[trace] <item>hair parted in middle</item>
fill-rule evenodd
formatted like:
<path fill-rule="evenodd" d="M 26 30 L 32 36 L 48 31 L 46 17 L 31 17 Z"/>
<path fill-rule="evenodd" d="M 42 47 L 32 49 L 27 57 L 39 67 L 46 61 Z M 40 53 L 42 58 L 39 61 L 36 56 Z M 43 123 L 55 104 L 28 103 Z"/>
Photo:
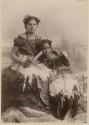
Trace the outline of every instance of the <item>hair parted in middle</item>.
<path fill-rule="evenodd" d="M 37 17 L 29 15 L 26 15 L 23 20 L 23 22 L 25 26 L 25 28 L 30 20 L 35 20 L 38 26 L 39 22 L 40 24 L 40 19 L 37 18 Z"/>

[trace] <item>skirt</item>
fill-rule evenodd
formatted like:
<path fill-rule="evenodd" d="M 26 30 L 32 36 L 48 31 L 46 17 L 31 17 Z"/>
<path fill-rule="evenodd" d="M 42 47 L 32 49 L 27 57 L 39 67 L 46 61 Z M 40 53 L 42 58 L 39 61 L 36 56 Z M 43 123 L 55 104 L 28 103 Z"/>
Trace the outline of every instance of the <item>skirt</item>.
<path fill-rule="evenodd" d="M 49 105 L 49 80 L 51 72 L 51 70 L 47 68 L 44 64 L 39 64 L 35 65 L 31 65 L 29 68 L 25 68 L 21 67 L 20 70 L 21 73 L 24 74 L 24 75 L 26 79 L 28 76 L 29 80 L 28 81 L 31 87 L 33 83 L 33 78 L 35 77 L 37 81 L 37 89 L 38 87 L 41 91 L 40 92 L 40 96 L 44 104 L 45 102 L 45 105 Z"/>
<path fill-rule="evenodd" d="M 73 98 L 75 93 L 76 95 L 78 92 L 78 85 L 76 80 L 73 75 L 74 74 L 70 74 L 66 73 L 64 74 L 60 74 L 57 79 L 56 79 L 51 83 L 49 88 L 50 90 L 50 94 L 51 96 L 55 96 L 59 94 L 60 93 L 64 95 L 67 95 L 70 99 L 71 95 Z"/>

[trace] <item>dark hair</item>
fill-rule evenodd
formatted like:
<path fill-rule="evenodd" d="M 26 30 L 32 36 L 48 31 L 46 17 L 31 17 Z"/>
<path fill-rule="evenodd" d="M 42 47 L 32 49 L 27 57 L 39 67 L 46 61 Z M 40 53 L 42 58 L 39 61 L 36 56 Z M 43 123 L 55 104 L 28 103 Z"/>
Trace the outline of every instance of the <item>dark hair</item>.
<path fill-rule="evenodd" d="M 53 47 L 51 45 L 52 43 L 53 42 L 47 39 L 43 39 L 45 40 L 42 40 L 41 48 L 43 48 L 44 45 L 47 44 L 50 46 L 51 49 Z"/>
<path fill-rule="evenodd" d="M 39 24 L 40 20 L 36 17 L 28 15 L 24 17 L 26 18 L 23 19 L 23 22 L 25 26 L 25 28 L 30 20 L 35 20 L 37 22 L 37 26 Z"/>

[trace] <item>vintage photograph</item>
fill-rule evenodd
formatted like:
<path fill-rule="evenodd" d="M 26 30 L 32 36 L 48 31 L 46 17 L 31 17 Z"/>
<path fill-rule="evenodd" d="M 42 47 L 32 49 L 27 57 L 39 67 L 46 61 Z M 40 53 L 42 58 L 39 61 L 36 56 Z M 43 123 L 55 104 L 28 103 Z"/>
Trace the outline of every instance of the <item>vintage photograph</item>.
<path fill-rule="evenodd" d="M 40 123 L 47 122 L 56 122 L 79 123 L 83 123 L 87 124 L 87 76 L 88 40 L 88 0 L 52 0 L 46 1 L 36 0 L 0 0 L 1 8 L 1 68 L 1 119 L 2 123 L 27 123 L 36 122 Z"/>

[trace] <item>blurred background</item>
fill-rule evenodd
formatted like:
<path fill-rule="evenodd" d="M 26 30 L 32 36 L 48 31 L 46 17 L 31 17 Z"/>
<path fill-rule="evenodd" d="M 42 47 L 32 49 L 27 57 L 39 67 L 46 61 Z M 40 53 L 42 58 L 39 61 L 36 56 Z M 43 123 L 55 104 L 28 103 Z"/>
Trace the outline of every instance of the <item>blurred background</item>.
<path fill-rule="evenodd" d="M 16 36 L 25 32 L 24 26 L 22 21 L 23 21 L 24 16 L 29 14 L 35 16 L 36 16 L 41 20 L 41 24 L 40 24 L 37 32 L 39 33 L 39 31 L 43 38 L 44 37 L 46 36 L 49 39 L 53 41 L 53 47 L 59 50 L 62 50 L 67 52 L 71 63 L 72 68 L 74 72 L 86 72 L 87 68 L 87 57 L 88 37 L 88 1 L 86 0 L 54 0 L 44 1 L 37 0 L 39 1 L 26 0 L 20 1 L 22 0 L 17 1 L 17 0 L 10 1 L 12 0 L 4 0 L 1 2 L 2 12 L 1 27 L 2 39 L 1 44 L 2 42 L 2 68 L 7 67 L 11 62 L 11 60 L 9 56 L 11 49 L 13 45 L 13 41 Z"/>

